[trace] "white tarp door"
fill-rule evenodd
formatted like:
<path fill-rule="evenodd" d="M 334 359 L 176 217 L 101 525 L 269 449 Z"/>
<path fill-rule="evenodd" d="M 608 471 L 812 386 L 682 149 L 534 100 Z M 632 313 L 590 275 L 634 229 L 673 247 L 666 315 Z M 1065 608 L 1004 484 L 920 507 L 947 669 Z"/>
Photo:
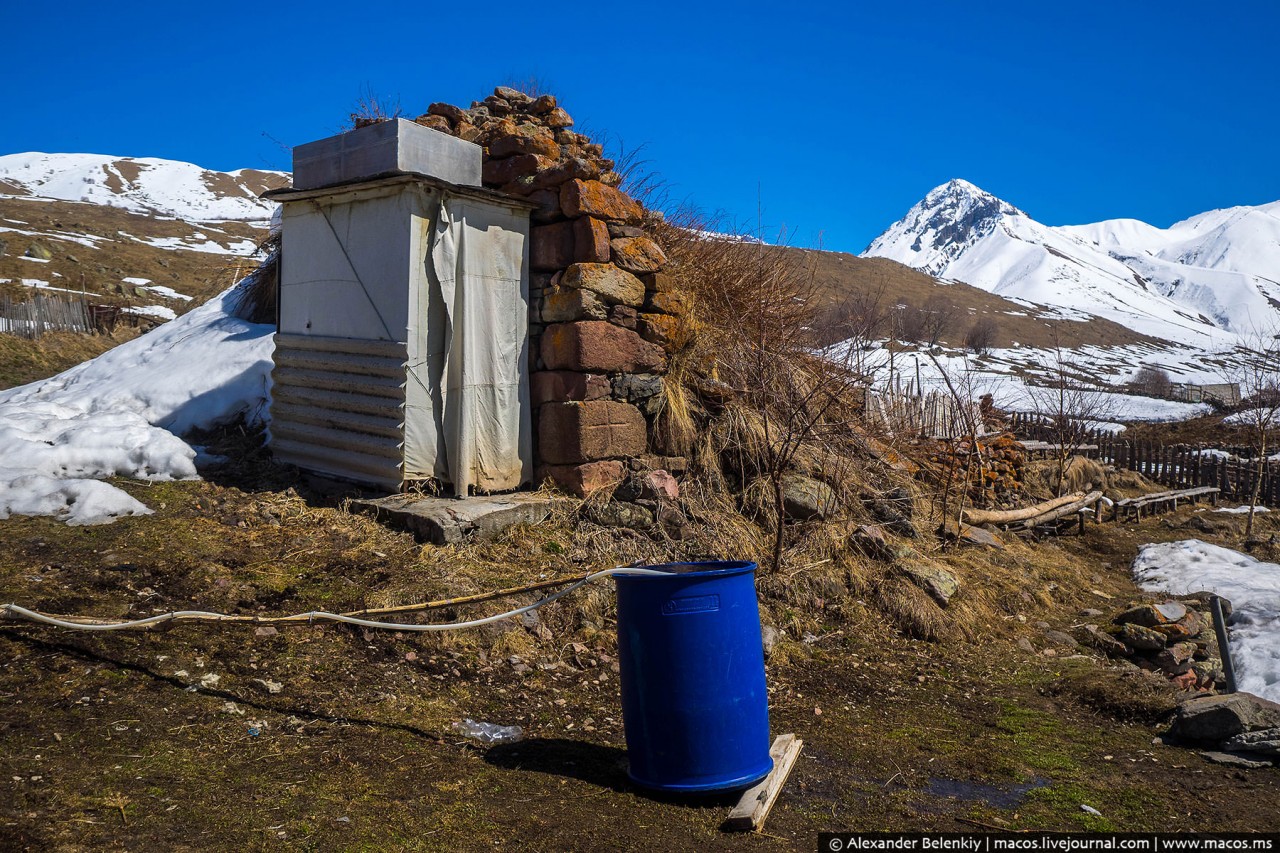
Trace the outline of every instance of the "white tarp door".
<path fill-rule="evenodd" d="M 532 480 L 532 450 L 528 380 L 527 212 L 446 195 L 440 203 L 429 233 L 422 233 L 427 292 L 419 297 L 411 343 L 405 437 L 405 479 L 430 476 L 450 485 L 454 496 L 466 496 L 471 489 L 488 492 L 514 489 Z"/>

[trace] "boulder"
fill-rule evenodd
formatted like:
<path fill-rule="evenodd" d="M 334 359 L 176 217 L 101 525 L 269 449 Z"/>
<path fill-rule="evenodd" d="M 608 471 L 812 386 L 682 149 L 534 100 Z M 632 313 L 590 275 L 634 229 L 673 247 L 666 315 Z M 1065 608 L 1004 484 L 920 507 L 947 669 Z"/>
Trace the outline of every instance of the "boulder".
<path fill-rule="evenodd" d="M 542 170 L 553 168 L 555 162 L 547 158 L 534 154 L 521 154 L 507 158 L 486 160 L 482 166 L 482 182 L 488 185 L 495 186 L 505 185 L 519 177 L 532 175 Z"/>
<path fill-rule="evenodd" d="M 634 473 L 621 485 L 615 494 L 616 499 L 627 501 L 676 501 L 679 497 L 679 485 L 673 476 L 665 470 L 650 471 Z"/>
<path fill-rule="evenodd" d="M 637 328 L 642 338 L 666 349 L 674 348 L 677 338 L 677 333 L 680 323 L 679 318 L 664 314 L 644 313 L 638 315 Z"/>
<path fill-rule="evenodd" d="M 1178 739 L 1218 744 L 1242 734 L 1280 727 L 1280 705 L 1250 694 L 1238 693 L 1198 697 L 1185 701 L 1178 706 L 1177 715 L 1170 730 L 1170 735 Z"/>
<path fill-rule="evenodd" d="M 533 98 L 525 93 L 511 87 L 503 86 L 497 86 L 494 91 L 494 96 L 514 105 L 522 106 L 532 103 Z"/>
<path fill-rule="evenodd" d="M 1162 650 L 1166 644 L 1166 638 L 1161 634 L 1153 630 L 1134 623 L 1124 623 L 1121 628 L 1118 637 L 1121 641 L 1137 650 L 1152 651 Z"/>
<path fill-rule="evenodd" d="M 603 302 L 609 305 L 626 305 L 632 307 L 637 307 L 644 303 L 645 291 L 643 283 L 632 274 L 607 263 L 574 263 L 566 268 L 560 279 L 561 288 L 587 290 L 599 295 Z M 599 222 L 599 220 L 583 219 L 576 222 Z"/>
<path fill-rule="evenodd" d="M 541 482 L 549 478 L 562 489 L 581 498 L 601 489 L 615 486 L 623 480 L 625 474 L 623 465 L 620 461 L 606 460 L 577 465 L 547 465 L 540 468 L 537 473 L 537 481 Z"/>
<path fill-rule="evenodd" d="M 529 106 L 528 111 L 534 115 L 545 115 L 553 111 L 557 106 L 557 100 L 553 95 L 547 94 L 538 96 Z"/>
<path fill-rule="evenodd" d="M 850 536 L 849 544 L 855 550 L 872 559 L 888 562 L 895 560 L 897 556 L 896 551 L 885 535 L 883 528 L 878 525 L 859 525 Z"/>
<path fill-rule="evenodd" d="M 664 393 L 664 381 L 661 376 L 654 374 L 646 374 L 624 373 L 613 378 L 612 389 L 615 398 L 629 402 L 640 402 Z"/>
<path fill-rule="evenodd" d="M 649 509 L 634 503 L 615 500 L 590 506 L 587 514 L 590 519 L 601 526 L 642 530 L 652 527 L 654 523 L 654 515 Z"/>
<path fill-rule="evenodd" d="M 825 519 L 835 506 L 836 498 L 834 491 L 825 483 L 800 474 L 787 474 L 782 477 L 783 509 L 787 517 L 798 520 Z"/>
<path fill-rule="evenodd" d="M 1204 628 L 1204 618 L 1195 610 L 1187 609 L 1185 615 L 1175 622 L 1170 622 L 1153 626 L 1152 630 L 1162 633 L 1171 642 L 1176 642 L 1191 639 L 1200 635 Z"/>
<path fill-rule="evenodd" d="M 1045 637 L 1056 646 L 1064 648 L 1070 648 L 1074 647 L 1078 644 L 1076 638 L 1064 632 L 1052 629 L 1044 631 Z"/>
<path fill-rule="evenodd" d="M 1190 662 L 1196 650 L 1196 646 L 1192 643 L 1182 642 L 1173 645 L 1160 651 L 1154 658 L 1154 662 L 1164 671 L 1171 674 L 1181 674 L 1186 671 L 1181 668 Z"/>
<path fill-rule="evenodd" d="M 644 211 L 640 204 L 623 193 L 598 181 L 573 179 L 563 184 L 560 191 L 561 206 L 564 214 L 571 219 L 583 216 L 591 216 L 606 220 L 628 222 L 638 222 L 642 219 Z"/>
<path fill-rule="evenodd" d="M 555 189 L 558 202 L 560 188 L 571 180 L 592 181 L 598 179 L 600 173 L 598 165 L 592 161 L 584 158 L 571 156 L 564 159 L 559 163 L 537 173 L 534 178 L 534 184 L 536 188 Z"/>
<path fill-rule="evenodd" d="M 1222 745 L 1225 750 L 1259 753 L 1280 758 L 1280 728 L 1268 728 L 1239 734 L 1227 739 Z"/>
<path fill-rule="evenodd" d="M 427 112 L 428 115 L 442 116 L 450 122 L 456 124 L 461 122 L 468 121 L 468 114 L 460 108 L 451 104 L 441 102 L 437 102 L 429 105 Z"/>
<path fill-rule="evenodd" d="M 540 317 L 543 323 L 557 323 L 584 320 L 608 320 L 609 310 L 606 304 L 601 301 L 598 295 L 590 291 L 561 288 L 554 288 L 543 294 Z"/>
<path fill-rule="evenodd" d="M 889 532 L 908 538 L 917 538 L 918 532 L 911 519 L 914 513 L 914 506 L 909 494 L 905 489 L 894 489 L 879 495 L 863 496 L 863 503 L 874 518 L 882 524 Z"/>
<path fill-rule="evenodd" d="M 1115 638 L 1100 629 L 1098 625 L 1084 624 L 1074 629 L 1076 639 L 1086 645 L 1097 649 L 1111 656 L 1120 657 L 1126 657 L 1132 654 L 1133 650 Z"/>
<path fill-rule="evenodd" d="M 630 330 L 636 330 L 638 325 L 638 315 L 635 309 L 628 306 L 616 305 L 609 308 L 607 314 L 607 320 L 611 323 Z"/>
<path fill-rule="evenodd" d="M 938 534 L 951 541 L 958 541 L 966 544 L 1003 550 L 1005 546 L 1001 539 L 988 530 L 948 519 L 939 527 Z"/>
<path fill-rule="evenodd" d="M 418 125 L 446 133 L 452 134 L 453 128 L 450 122 L 445 117 L 434 115 L 423 115 L 414 120 Z"/>
<path fill-rule="evenodd" d="M 500 137 L 489 144 L 489 156 L 493 159 L 505 158 L 520 154 L 531 154 L 543 157 L 550 161 L 558 161 L 560 157 L 560 148 L 549 131 L 541 134 L 525 132 Z"/>
<path fill-rule="evenodd" d="M 940 605 L 946 607 L 959 590 L 960 582 L 956 575 L 935 562 L 906 564 L 899 568 L 905 576 L 929 595 Z"/>
<path fill-rule="evenodd" d="M 573 120 L 565 110 L 559 107 L 555 107 L 546 114 L 543 120 L 545 124 L 549 127 L 557 129 L 569 127 L 574 124 Z"/>
<path fill-rule="evenodd" d="M 574 220 L 575 246 L 575 260 L 582 262 L 607 264 L 612 256 L 608 229 L 604 220 L 587 216 Z"/>
<path fill-rule="evenodd" d="M 647 237 L 620 237 L 611 239 L 612 261 L 620 267 L 634 273 L 645 274 L 659 271 L 668 262 L 665 254 L 657 243 Z"/>

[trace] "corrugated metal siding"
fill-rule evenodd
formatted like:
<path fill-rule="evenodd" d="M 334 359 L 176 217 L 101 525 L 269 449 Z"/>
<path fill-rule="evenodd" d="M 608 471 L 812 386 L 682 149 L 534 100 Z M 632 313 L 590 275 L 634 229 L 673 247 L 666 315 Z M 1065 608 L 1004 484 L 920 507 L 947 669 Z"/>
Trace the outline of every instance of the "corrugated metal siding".
<path fill-rule="evenodd" d="M 402 482 L 404 385 L 407 354 L 405 343 L 328 337 L 276 334 L 271 415 L 271 448 L 277 460 L 308 470 L 398 491 Z"/>

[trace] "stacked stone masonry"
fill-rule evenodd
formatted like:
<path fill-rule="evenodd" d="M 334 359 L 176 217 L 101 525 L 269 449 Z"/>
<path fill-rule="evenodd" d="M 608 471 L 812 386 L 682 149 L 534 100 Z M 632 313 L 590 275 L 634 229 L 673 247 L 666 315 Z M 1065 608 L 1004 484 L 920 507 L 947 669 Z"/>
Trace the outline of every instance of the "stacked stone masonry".
<path fill-rule="evenodd" d="M 649 212 L 619 188 L 621 177 L 601 146 L 571 129 L 574 122 L 552 95 L 531 96 L 508 87 L 499 87 L 489 97 L 464 109 L 446 103 L 433 103 L 417 123 L 484 147 L 483 184 L 534 203 L 530 242 L 530 365 L 538 480 L 550 477 L 561 487 L 580 496 L 621 483 L 636 466 L 655 459 L 677 469 L 683 461 L 649 455 L 652 422 L 661 399 L 668 352 L 684 306 L 677 283 L 665 270 L 668 258 L 644 228 Z"/>

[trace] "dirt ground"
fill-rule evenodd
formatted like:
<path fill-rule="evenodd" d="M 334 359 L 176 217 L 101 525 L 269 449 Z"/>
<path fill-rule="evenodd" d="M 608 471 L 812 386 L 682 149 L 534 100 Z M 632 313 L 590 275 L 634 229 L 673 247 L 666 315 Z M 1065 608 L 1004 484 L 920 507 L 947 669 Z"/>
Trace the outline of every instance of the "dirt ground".
<path fill-rule="evenodd" d="M 248 627 L 183 626 L 141 634 L 66 633 L 32 626 L 0 626 L 0 850 L 231 849 L 577 850 L 812 849 L 818 832 L 838 830 L 1274 830 L 1280 827 L 1280 769 L 1228 769 L 1160 740 L 1174 696 L 1079 649 L 1053 649 L 1036 621 L 1068 631 L 1084 608 L 1115 609 L 1138 596 L 1126 569 L 1145 542 L 1191 538 L 1238 545 L 1239 521 L 1188 507 L 1139 525 L 1091 525 L 1083 536 L 1009 545 L 1005 551 L 937 555 L 963 577 L 961 596 L 993 595 L 993 618 L 975 635 L 934 642 L 911 639 L 892 627 L 870 599 L 830 581 L 809 583 L 804 565 L 782 586 L 824 592 L 763 600 L 768 621 L 789 626 L 768 661 L 772 730 L 803 738 L 804 751 L 762 834 L 722 834 L 728 800 L 663 800 L 627 783 L 609 584 L 542 609 L 540 618 L 440 636 L 300 625 L 272 633 Z M 236 472 L 210 470 L 205 481 L 119 484 L 157 512 L 99 527 L 70 528 L 48 519 L 0 520 L 0 599 L 48 611 L 118 617 L 184 608 L 267 614 L 380 606 L 464 594 L 661 555 L 659 546 L 589 528 L 568 511 L 492 544 L 438 549 L 343 510 L 339 501 L 252 456 Z M 451 726 L 465 717 L 524 727 L 524 741 L 490 749 L 465 740 Z M 986 571 L 1023 578 L 1022 592 L 987 592 Z M 455 619 L 502 608 L 497 604 L 435 612 L 433 620 Z M 1263 537 L 1280 526 L 1263 515 Z"/>

